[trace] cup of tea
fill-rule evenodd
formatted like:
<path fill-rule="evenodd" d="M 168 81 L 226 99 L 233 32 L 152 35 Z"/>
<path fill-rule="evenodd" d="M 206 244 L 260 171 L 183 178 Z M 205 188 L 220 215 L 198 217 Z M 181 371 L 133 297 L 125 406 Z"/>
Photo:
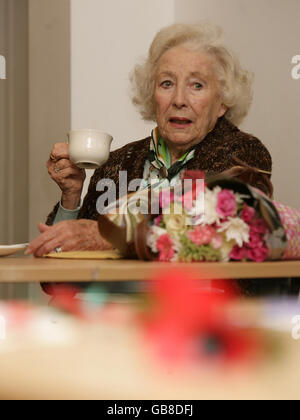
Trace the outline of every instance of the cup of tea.
<path fill-rule="evenodd" d="M 74 164 L 80 168 L 89 169 L 95 169 L 101 166 L 108 160 L 110 152 L 110 148 L 113 137 L 109 134 L 99 130 L 93 129 L 79 129 L 77 130 L 73 130 L 68 133 L 69 153 L 70 159 Z"/>

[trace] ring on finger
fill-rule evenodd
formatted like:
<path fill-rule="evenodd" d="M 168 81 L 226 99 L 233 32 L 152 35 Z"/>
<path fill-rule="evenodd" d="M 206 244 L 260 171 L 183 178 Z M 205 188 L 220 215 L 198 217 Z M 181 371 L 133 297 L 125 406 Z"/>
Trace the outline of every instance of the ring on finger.
<path fill-rule="evenodd" d="M 61 253 L 62 252 L 62 248 L 61 247 L 57 247 L 54 249 L 55 253 Z"/>
<path fill-rule="evenodd" d="M 57 166 L 54 166 L 54 171 L 56 174 L 60 172 L 60 170 L 61 169 L 57 168 Z"/>

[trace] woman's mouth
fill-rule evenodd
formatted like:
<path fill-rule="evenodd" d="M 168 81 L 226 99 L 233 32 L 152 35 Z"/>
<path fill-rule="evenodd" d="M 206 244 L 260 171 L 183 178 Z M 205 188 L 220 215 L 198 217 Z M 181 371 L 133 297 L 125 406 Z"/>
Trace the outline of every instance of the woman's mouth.
<path fill-rule="evenodd" d="M 171 117 L 169 120 L 169 122 L 172 126 L 177 127 L 185 127 L 189 126 L 192 122 L 192 121 L 186 118 L 180 117 Z"/>

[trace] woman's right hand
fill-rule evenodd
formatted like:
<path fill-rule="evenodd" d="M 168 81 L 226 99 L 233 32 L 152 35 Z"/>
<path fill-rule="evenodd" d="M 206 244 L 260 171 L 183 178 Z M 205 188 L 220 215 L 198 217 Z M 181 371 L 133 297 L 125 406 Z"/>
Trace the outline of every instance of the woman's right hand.
<path fill-rule="evenodd" d="M 86 177 L 85 170 L 77 167 L 74 163 L 70 161 L 69 154 L 69 145 L 65 143 L 56 143 L 52 150 L 47 164 L 48 172 L 51 177 L 59 186 L 62 192 L 61 202 L 63 207 L 70 210 L 76 209 L 79 204 L 84 181 Z"/>

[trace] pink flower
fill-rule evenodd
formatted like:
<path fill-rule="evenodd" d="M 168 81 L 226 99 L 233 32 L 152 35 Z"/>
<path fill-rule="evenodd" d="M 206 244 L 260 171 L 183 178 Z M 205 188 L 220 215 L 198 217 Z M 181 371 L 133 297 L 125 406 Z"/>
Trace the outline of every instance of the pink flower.
<path fill-rule="evenodd" d="M 236 215 L 237 209 L 236 199 L 234 194 L 232 191 L 224 189 L 225 190 L 220 191 L 217 198 L 217 206 L 216 210 L 219 215 L 224 218 L 227 217 L 232 217 Z"/>
<path fill-rule="evenodd" d="M 242 260 L 246 259 L 248 254 L 248 250 L 244 247 L 240 247 L 237 245 L 235 245 L 231 251 L 229 257 L 230 255 L 230 259 L 235 260 Z"/>
<path fill-rule="evenodd" d="M 173 243 L 168 233 L 161 235 L 157 240 L 156 245 L 157 249 L 159 252 L 159 261 L 170 261 L 174 256 Z"/>
<path fill-rule="evenodd" d="M 163 216 L 164 215 L 160 215 L 155 219 L 154 224 L 157 226 L 159 226 L 162 220 Z"/>
<path fill-rule="evenodd" d="M 174 201 L 174 194 L 173 190 L 171 193 L 170 189 L 165 189 L 167 190 L 161 190 L 159 196 L 159 203 L 161 208 L 163 209 L 167 207 L 170 203 Z"/>
<path fill-rule="evenodd" d="M 257 262 L 262 262 L 266 260 L 268 256 L 268 249 L 264 247 L 259 247 L 261 248 L 253 248 L 249 249 L 247 255 L 250 260 Z"/>
<path fill-rule="evenodd" d="M 265 234 L 265 233 L 269 232 L 268 226 L 267 225 L 265 221 L 261 218 L 260 219 L 256 219 L 249 223 L 250 227 L 250 231 L 261 234 Z"/>
<path fill-rule="evenodd" d="M 190 191 L 184 194 L 182 198 L 182 199 L 184 206 L 187 210 L 191 210 L 192 206 L 193 206 L 194 194 L 193 190 L 190 190 Z"/>
<path fill-rule="evenodd" d="M 210 226 L 196 226 L 193 230 L 188 232 L 187 235 L 190 240 L 198 246 L 206 244 L 209 244 L 215 235 L 215 230 Z"/>
<path fill-rule="evenodd" d="M 245 203 L 242 212 L 241 211 L 240 216 L 244 222 L 248 223 L 252 221 L 254 218 L 256 214 L 256 212 L 254 208 L 246 205 Z"/>
<path fill-rule="evenodd" d="M 263 242 L 264 244 L 261 234 L 259 234 L 254 231 L 250 230 L 249 239 L 248 243 L 247 241 L 247 246 L 250 248 L 259 248 L 263 247 Z"/>
<path fill-rule="evenodd" d="M 221 235 L 217 234 L 215 234 L 212 239 L 210 243 L 213 248 L 216 249 L 220 249 L 222 247 L 223 243 L 223 239 Z"/>

